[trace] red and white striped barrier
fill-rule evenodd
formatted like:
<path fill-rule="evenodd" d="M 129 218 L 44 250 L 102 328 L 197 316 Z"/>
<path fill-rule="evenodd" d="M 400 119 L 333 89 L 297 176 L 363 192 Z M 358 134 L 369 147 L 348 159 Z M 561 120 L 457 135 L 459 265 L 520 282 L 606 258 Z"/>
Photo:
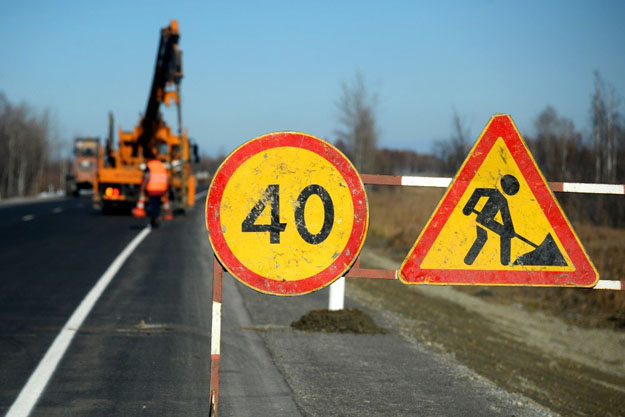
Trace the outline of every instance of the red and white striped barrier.
<path fill-rule="evenodd" d="M 359 264 L 360 262 L 360 257 L 358 257 L 356 262 L 350 271 L 345 276 L 349 278 L 360 278 L 367 279 L 365 278 L 386 279 L 398 279 L 398 270 L 392 270 L 370 269 L 360 268 Z M 595 286 L 590 288 L 596 290 L 621 290 L 625 291 L 625 281 L 611 280 L 599 280 Z"/>
<path fill-rule="evenodd" d="M 222 303 L 222 281 L 224 269 L 214 256 L 213 281 L 213 299 L 211 341 L 210 399 L 209 416 L 216 417 L 218 412 L 219 390 L 220 347 L 221 329 Z M 380 185 L 426 187 L 447 188 L 453 179 L 444 177 L 400 176 L 361 174 L 363 183 L 369 185 Z M 625 195 L 625 185 L 619 184 L 602 184 L 558 182 L 548 182 L 549 187 L 555 192 Z M 390 270 L 360 268 L 360 257 L 357 258 L 353 266 L 345 276 L 349 278 L 378 279 L 385 279 L 394 280 L 398 279 L 398 270 Z M 344 278 L 340 278 L 340 283 L 331 284 L 339 287 L 334 289 L 335 295 L 330 297 L 329 306 L 330 310 L 342 309 L 344 296 Z M 601 290 L 625 290 L 625 281 L 611 280 L 600 280 L 592 289 Z"/>
<path fill-rule="evenodd" d="M 381 185 L 423 187 L 448 188 L 453 178 L 441 177 L 411 176 L 384 175 L 360 174 L 364 184 L 371 185 Z M 625 195 L 625 185 L 621 184 L 606 184 L 584 183 L 558 182 L 548 182 L 550 189 L 555 192 L 585 193 L 600 194 Z M 397 271 L 391 270 L 363 269 L 359 268 L 359 257 L 354 267 L 346 276 L 352 278 L 374 278 L 397 279 Z M 625 290 L 625 281 L 611 280 L 601 280 L 591 289 L 614 290 Z"/>
<path fill-rule="evenodd" d="M 374 185 L 388 185 L 403 186 L 424 187 L 447 188 L 450 184 L 453 178 L 441 177 L 411 176 L 378 175 L 363 174 L 360 176 L 365 184 Z M 560 182 L 547 182 L 552 191 L 557 192 L 602 194 L 625 195 L 625 185 L 621 184 L 606 184 L 584 183 Z"/>
<path fill-rule="evenodd" d="M 214 257 L 212 298 L 213 303 L 212 308 L 211 345 L 210 387 L 209 402 L 209 416 L 214 417 L 218 416 L 219 388 L 220 349 L 222 308 L 222 287 L 223 269 L 216 257 Z"/>

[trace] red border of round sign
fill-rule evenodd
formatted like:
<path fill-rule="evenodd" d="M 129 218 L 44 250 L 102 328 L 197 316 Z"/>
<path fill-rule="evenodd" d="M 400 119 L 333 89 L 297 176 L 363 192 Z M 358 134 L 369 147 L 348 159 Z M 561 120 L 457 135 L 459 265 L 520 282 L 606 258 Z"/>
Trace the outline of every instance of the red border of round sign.
<path fill-rule="evenodd" d="M 363 246 L 368 226 L 368 205 L 364 186 L 356 170 L 348 159 L 337 149 L 320 139 L 310 135 L 296 132 L 277 132 L 264 135 L 251 140 L 242 145 L 230 154 L 216 172 L 209 189 L 206 201 L 206 225 L 213 251 L 225 268 L 234 276 L 248 286 L 259 291 L 276 295 L 301 295 L 323 288 L 344 274 L 351 266 Z M 340 172 L 347 184 L 351 194 L 355 214 L 352 232 L 345 247 L 332 264 L 322 271 L 312 276 L 296 281 L 277 281 L 262 276 L 252 271 L 240 262 L 227 245 L 221 229 L 220 213 L 221 201 L 226 185 L 238 167 L 251 157 L 265 150 L 277 147 L 294 147 L 309 150 L 323 157 Z M 343 269 L 339 265 L 346 265 Z"/>

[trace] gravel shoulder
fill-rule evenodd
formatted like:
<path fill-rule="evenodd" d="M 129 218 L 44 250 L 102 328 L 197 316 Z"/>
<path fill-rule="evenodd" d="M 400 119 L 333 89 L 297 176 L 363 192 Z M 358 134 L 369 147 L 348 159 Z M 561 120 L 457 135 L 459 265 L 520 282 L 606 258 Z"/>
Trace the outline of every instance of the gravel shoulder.
<path fill-rule="evenodd" d="M 551 409 L 566 415 L 622 415 L 625 408 L 625 333 L 607 329 L 586 329 L 569 324 L 540 312 L 524 310 L 522 305 L 514 303 L 507 305 L 495 304 L 446 286 L 406 286 L 398 282 L 383 282 L 353 279 L 348 281 L 348 296 L 378 311 L 392 321 L 404 338 L 416 344 L 424 344 L 451 356 L 508 391 L 520 393 Z M 366 247 L 362 257 L 364 266 L 397 269 L 397 263 Z"/>
<path fill-rule="evenodd" d="M 388 314 L 384 306 L 369 302 L 366 292 L 348 288 L 346 308 L 359 308 L 371 316 L 377 324 L 389 330 L 383 334 L 355 334 L 299 331 L 292 328 L 291 323 L 311 311 L 327 307 L 328 289 L 297 297 L 274 297 L 258 293 L 227 277 L 224 286 L 236 286 L 251 324 L 242 327 L 224 322 L 224 332 L 236 337 L 232 339 L 242 341 L 250 332 L 260 336 L 273 362 L 284 379 L 301 416 L 410 416 L 414 415 L 437 416 L 518 416 L 537 417 L 558 415 L 553 411 L 518 393 L 512 393 L 478 374 L 447 353 L 442 352 L 429 342 L 415 341 L 404 337 L 403 321 L 395 314 Z M 224 387 L 232 385 L 232 380 L 240 371 L 234 371 L 240 364 L 240 358 L 233 357 L 233 352 L 243 348 L 224 342 L 222 360 L 224 372 L 222 382 Z M 224 305 L 232 302 L 233 296 L 224 296 Z M 273 415 L 293 415 L 288 413 L 278 413 Z M 238 397 L 230 393 L 230 400 Z M 224 411 L 228 408 L 224 397 Z"/>

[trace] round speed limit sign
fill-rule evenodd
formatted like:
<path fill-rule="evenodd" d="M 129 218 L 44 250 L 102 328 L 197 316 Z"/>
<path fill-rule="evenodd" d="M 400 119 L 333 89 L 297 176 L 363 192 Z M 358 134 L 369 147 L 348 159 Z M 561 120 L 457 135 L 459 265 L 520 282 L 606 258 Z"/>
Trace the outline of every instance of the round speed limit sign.
<path fill-rule="evenodd" d="M 363 184 L 353 165 L 341 152 L 323 140 L 306 134 L 293 132 L 279 132 L 258 137 L 242 145 L 229 155 L 215 174 L 207 196 L 206 221 L 211 244 L 222 265 L 234 276 L 248 286 L 264 293 L 279 295 L 296 295 L 308 293 L 324 287 L 343 275 L 351 266 L 363 245 L 368 225 L 368 205 Z"/>

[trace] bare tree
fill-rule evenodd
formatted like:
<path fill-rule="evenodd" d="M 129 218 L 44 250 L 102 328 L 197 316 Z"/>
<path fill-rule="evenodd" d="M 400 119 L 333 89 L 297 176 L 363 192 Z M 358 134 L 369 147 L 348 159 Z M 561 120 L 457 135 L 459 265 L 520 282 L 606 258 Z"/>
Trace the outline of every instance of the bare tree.
<path fill-rule="evenodd" d="M 470 149 L 471 145 L 469 138 L 470 134 L 465 122 L 459 115 L 455 109 L 452 120 L 453 132 L 449 140 L 445 141 L 437 141 L 434 145 L 434 152 L 443 162 L 443 169 L 445 174 L 453 174 L 460 168 Z"/>
<path fill-rule="evenodd" d="M 618 103 L 613 86 L 605 84 L 598 71 L 595 71 L 594 90 L 591 112 L 595 153 L 595 181 L 604 181 L 615 182 L 617 177 L 618 163 L 618 151 L 622 144 L 621 123 L 620 116 L 618 112 Z"/>
<path fill-rule="evenodd" d="M 559 116 L 556 111 L 552 106 L 547 106 L 539 115 L 534 123 L 537 132 L 536 139 L 529 144 L 532 148 L 532 152 L 542 171 L 549 179 L 553 180 L 558 179 L 564 181 L 569 180 L 580 179 L 574 177 L 575 166 L 574 157 L 577 152 L 581 149 L 581 136 L 575 129 L 574 123 L 569 119 Z"/>
<path fill-rule="evenodd" d="M 22 196 L 35 193 L 41 190 L 45 171 L 49 168 L 49 155 L 53 141 L 49 113 L 45 111 L 41 116 L 36 114 L 25 104 L 14 106 L 0 92 L 0 198 Z"/>
<path fill-rule="evenodd" d="M 341 127 L 336 133 L 338 140 L 342 142 L 353 159 L 357 170 L 364 172 L 370 172 L 375 170 L 375 156 L 378 139 L 378 132 L 376 126 L 376 117 L 377 95 L 369 92 L 361 74 L 357 71 L 352 83 L 341 83 L 342 93 L 336 103 L 339 113 L 339 119 Z"/>

